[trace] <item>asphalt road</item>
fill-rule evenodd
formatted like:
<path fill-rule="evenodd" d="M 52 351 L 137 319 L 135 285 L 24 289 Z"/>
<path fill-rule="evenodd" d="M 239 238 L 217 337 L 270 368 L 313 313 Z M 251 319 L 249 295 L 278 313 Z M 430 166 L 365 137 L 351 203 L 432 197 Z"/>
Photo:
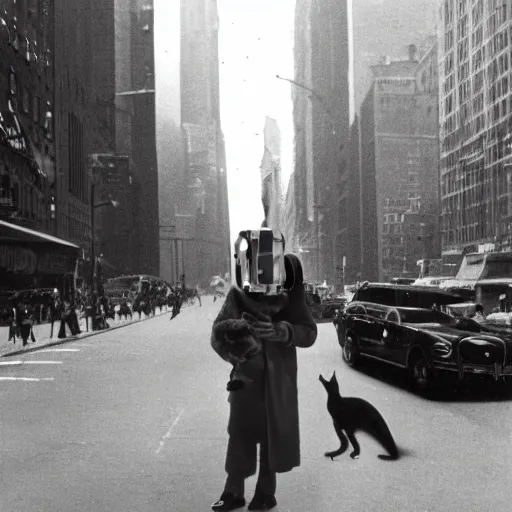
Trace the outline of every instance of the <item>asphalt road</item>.
<path fill-rule="evenodd" d="M 188 307 L 172 322 L 165 316 L 97 336 L 13 358 L 0 359 L 0 512 L 174 512 L 207 511 L 223 489 L 228 406 L 225 386 L 230 368 L 209 348 L 210 325 L 221 305 L 208 296 L 201 307 Z M 400 372 L 386 367 L 368 366 L 363 372 L 350 369 L 342 363 L 332 324 L 322 324 L 316 345 L 299 353 L 299 383 L 302 448 L 302 467 L 278 477 L 278 511 L 372 512 L 489 511 L 512 509 L 512 394 L 487 386 L 483 392 L 467 391 L 447 394 L 441 401 L 427 401 L 408 392 Z M 408 454 L 394 463 L 376 458 L 383 450 L 372 440 L 361 435 L 361 459 L 351 460 L 347 453 L 331 462 L 322 453 L 339 445 L 326 409 L 326 395 L 317 375 L 329 376 L 336 369 L 343 395 L 367 398 L 383 413 L 398 443 Z M 246 495 L 250 500 L 255 478 L 248 482 Z"/>

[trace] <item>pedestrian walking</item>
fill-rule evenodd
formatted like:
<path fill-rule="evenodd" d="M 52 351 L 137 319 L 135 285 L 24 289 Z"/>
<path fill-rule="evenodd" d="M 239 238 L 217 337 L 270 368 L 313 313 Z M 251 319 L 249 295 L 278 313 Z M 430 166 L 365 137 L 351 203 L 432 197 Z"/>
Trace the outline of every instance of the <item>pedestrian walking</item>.
<path fill-rule="evenodd" d="M 244 506 L 245 479 L 256 473 L 257 455 L 257 444 L 260 446 L 260 464 L 254 497 L 249 505 L 249 510 L 267 510 L 276 506 L 276 473 L 287 472 L 300 465 L 300 455 L 296 347 L 310 347 L 316 340 L 317 328 L 305 300 L 302 265 L 295 255 L 285 255 L 286 278 L 284 300 L 269 302 L 272 298 L 262 294 L 247 293 L 234 286 L 228 294 L 221 310 L 214 323 L 211 341 L 213 349 L 226 361 L 233 362 L 233 355 L 229 352 L 232 342 L 226 339 L 224 326 L 233 325 L 232 318 L 239 318 L 241 304 L 250 304 L 250 308 L 260 308 L 269 312 L 268 321 L 257 320 L 255 316 L 244 314 L 237 324 L 245 322 L 261 343 L 261 355 L 251 366 L 251 378 L 246 381 L 244 386 L 235 388 L 229 395 L 230 412 L 228 426 L 229 437 L 225 462 L 226 479 L 221 498 L 211 506 L 213 510 L 222 511 L 232 510 Z"/>
<path fill-rule="evenodd" d="M 22 302 L 18 304 L 16 314 L 18 327 L 22 340 L 23 347 L 28 344 L 28 338 L 31 337 L 31 339 L 34 343 L 36 341 L 35 337 L 32 331 L 33 321 L 30 313 L 28 304 Z"/>
<path fill-rule="evenodd" d="M 17 330 L 17 321 L 16 306 L 14 305 L 9 309 L 11 310 L 11 314 L 9 317 L 9 337 L 8 341 L 10 342 L 12 338 L 14 345 L 16 342 Z"/>

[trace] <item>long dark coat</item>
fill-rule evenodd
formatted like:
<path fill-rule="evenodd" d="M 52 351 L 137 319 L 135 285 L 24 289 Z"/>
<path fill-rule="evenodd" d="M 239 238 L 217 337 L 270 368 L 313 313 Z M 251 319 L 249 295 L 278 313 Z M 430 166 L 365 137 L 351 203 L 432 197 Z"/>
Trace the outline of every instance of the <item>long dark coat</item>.
<path fill-rule="evenodd" d="M 296 347 L 306 348 L 312 346 L 317 336 L 317 328 L 305 300 L 302 269 L 299 259 L 293 255 L 285 255 L 285 263 L 287 275 L 288 300 L 282 309 L 273 315 L 272 322 L 287 322 L 292 334 L 289 343 L 263 341 L 263 358 L 262 383 L 257 382 L 243 389 L 231 392 L 229 397 L 230 413 L 228 432 L 230 436 L 240 436 L 261 441 L 262 436 L 266 435 L 268 440 L 270 469 L 280 473 L 287 472 L 300 465 L 300 442 L 297 379 L 297 358 Z M 231 318 L 240 318 L 240 301 L 232 299 L 242 293 L 237 289 L 232 289 L 226 298 L 225 303 L 213 325 Z M 218 332 L 213 330 L 211 342 L 212 346 L 223 359 L 229 361 Z"/>

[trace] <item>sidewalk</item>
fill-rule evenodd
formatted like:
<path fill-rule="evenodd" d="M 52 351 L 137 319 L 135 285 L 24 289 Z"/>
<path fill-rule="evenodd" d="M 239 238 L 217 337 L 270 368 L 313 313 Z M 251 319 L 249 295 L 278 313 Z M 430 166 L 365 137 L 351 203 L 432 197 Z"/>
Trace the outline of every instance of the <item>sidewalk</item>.
<path fill-rule="evenodd" d="M 146 317 L 143 313 L 140 319 L 138 314 L 134 313 L 132 320 L 119 319 L 117 313 L 115 321 L 107 320 L 111 328 L 95 331 L 87 331 L 85 318 L 79 319 L 81 333 L 75 336 L 70 335 L 68 327 L 66 326 L 67 338 L 60 339 L 57 337 L 60 326 L 60 321 L 54 324 L 53 336 L 50 338 L 51 328 L 51 324 L 48 323 L 35 325 L 33 330 L 36 341 L 34 344 L 29 338 L 27 345 L 23 347 L 21 338 L 17 338 L 15 345 L 12 341 L 8 342 L 9 326 L 0 326 L 0 358 L 36 351 L 41 348 L 63 344 L 75 340 L 89 337 L 120 328 L 153 318 L 153 316 Z M 164 306 L 162 311 L 156 307 L 156 316 L 158 316 L 171 313 L 172 309 Z M 89 318 L 89 329 L 91 328 Z"/>

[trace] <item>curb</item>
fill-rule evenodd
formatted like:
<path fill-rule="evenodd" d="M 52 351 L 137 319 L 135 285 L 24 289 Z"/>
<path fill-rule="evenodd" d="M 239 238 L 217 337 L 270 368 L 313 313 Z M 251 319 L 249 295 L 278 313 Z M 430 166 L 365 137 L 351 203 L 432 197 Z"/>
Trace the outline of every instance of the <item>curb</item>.
<path fill-rule="evenodd" d="M 154 316 L 137 320 L 127 323 L 110 327 L 102 330 L 86 332 L 74 336 L 70 336 L 43 344 L 35 346 L 31 346 L 25 349 L 20 349 L 0 355 L 0 358 L 11 357 L 27 353 L 35 352 L 42 349 L 60 345 L 74 341 L 80 340 L 95 336 L 103 333 L 112 331 L 157 318 Z M 167 311 L 159 314 L 158 317 L 173 313 L 171 311 Z"/>

